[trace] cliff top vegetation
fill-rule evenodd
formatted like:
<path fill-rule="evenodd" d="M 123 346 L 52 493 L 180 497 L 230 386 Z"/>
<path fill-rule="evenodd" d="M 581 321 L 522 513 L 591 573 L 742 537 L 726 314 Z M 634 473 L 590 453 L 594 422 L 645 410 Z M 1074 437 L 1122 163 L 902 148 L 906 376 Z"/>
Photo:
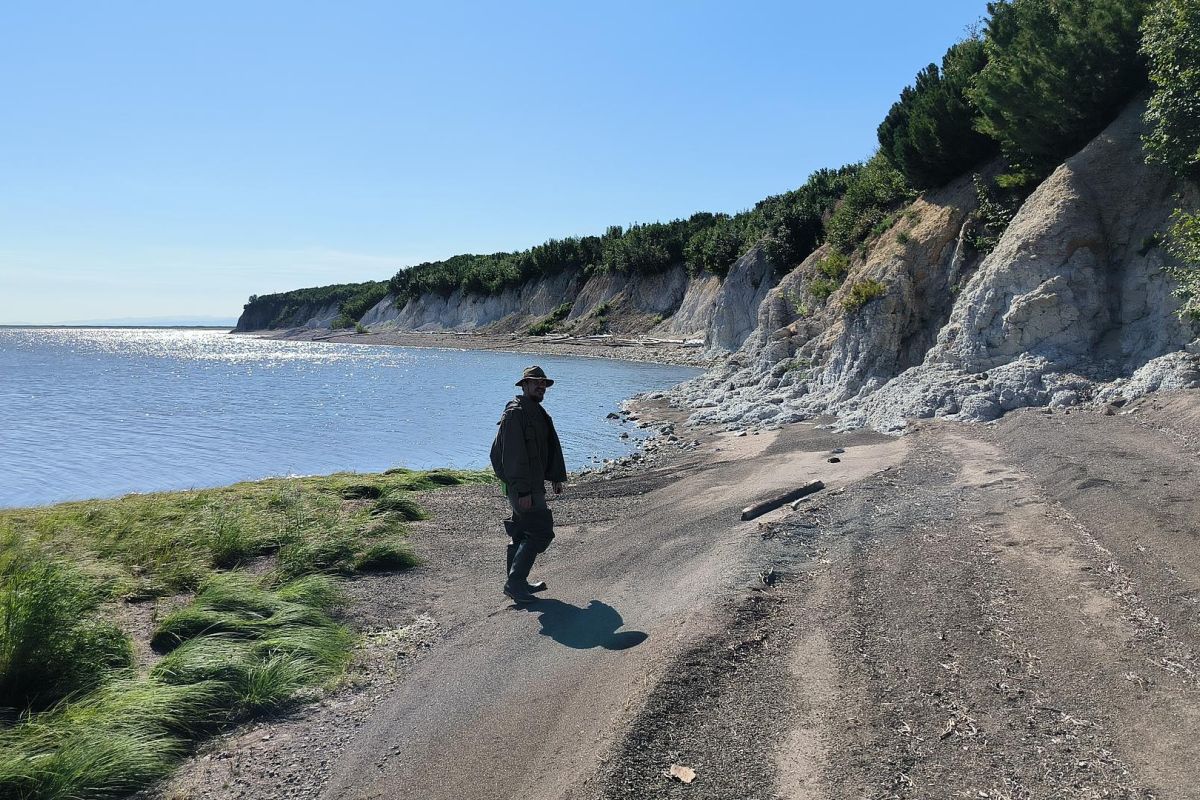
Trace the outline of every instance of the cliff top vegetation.
<path fill-rule="evenodd" d="M 916 75 L 878 127 L 879 152 L 866 162 L 814 172 L 800 189 L 767 198 L 739 214 L 699 212 L 686 219 L 609 227 L 599 235 L 554 239 L 521 251 L 459 255 L 400 269 L 389 281 L 351 284 L 252 298 L 245 311 L 257 320 L 282 320 L 305 302 L 340 303 L 339 325 L 349 327 L 388 292 L 402 302 L 425 294 L 492 293 L 572 269 L 586 276 L 602 273 L 653 274 L 684 264 L 690 273 L 724 276 L 736 259 L 761 245 L 780 271 L 788 270 L 824 242 L 846 255 L 889 224 L 899 207 L 916 195 L 1000 159 L 996 178 L 976 179 L 982 205 L 975 242 L 985 247 L 994 242 L 1021 200 L 1059 163 L 1100 132 L 1133 97 L 1153 86 L 1148 118 L 1155 128 L 1146 145 L 1152 157 L 1169 161 L 1183 175 L 1195 179 L 1197 125 L 1195 56 L 1198 0 L 998 0 L 978 29 Z"/>

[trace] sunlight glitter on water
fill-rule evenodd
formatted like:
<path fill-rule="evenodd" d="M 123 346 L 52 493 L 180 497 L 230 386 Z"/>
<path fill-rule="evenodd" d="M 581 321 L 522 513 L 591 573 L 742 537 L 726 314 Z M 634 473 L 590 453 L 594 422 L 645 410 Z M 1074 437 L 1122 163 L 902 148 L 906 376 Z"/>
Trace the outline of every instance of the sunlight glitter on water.
<path fill-rule="evenodd" d="M 557 381 L 546 402 L 562 435 L 570 469 L 583 468 L 594 458 L 615 457 L 633 446 L 605 416 L 631 394 L 671 385 L 697 374 L 692 368 L 604 360 L 485 352 L 263 340 L 200 329 L 0 329 L 0 506 L 28 505 L 125 493 L 216 485 L 280 474 L 317 474 L 343 470 L 374 471 L 400 465 L 414 467 L 485 467 L 496 420 L 524 366 L 537 360 Z"/>

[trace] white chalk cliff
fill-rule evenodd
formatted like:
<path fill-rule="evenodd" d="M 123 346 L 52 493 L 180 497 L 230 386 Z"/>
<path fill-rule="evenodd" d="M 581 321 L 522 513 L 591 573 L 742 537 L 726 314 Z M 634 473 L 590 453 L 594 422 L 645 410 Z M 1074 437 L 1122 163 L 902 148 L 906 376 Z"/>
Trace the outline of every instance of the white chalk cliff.
<path fill-rule="evenodd" d="M 720 365 L 671 393 L 677 402 L 696 408 L 693 420 L 737 427 L 774 425 L 821 413 L 838 415 L 842 425 L 898 430 L 911 418 L 938 416 L 985 422 L 1017 407 L 1109 402 L 1161 389 L 1200 387 L 1200 343 L 1196 324 L 1179 320 L 1162 241 L 1180 197 L 1192 208 L 1199 204 L 1198 189 L 1145 162 L 1141 144 L 1143 106 L 1135 103 L 1084 149 L 1061 165 L 1025 201 L 991 253 L 983 257 L 968 244 L 977 197 L 970 175 L 920 197 L 897 214 L 893 225 L 853 254 L 844 283 L 826 299 L 811 292 L 828 249 L 820 248 L 779 280 L 777 268 L 757 246 L 736 261 L 723 279 L 710 274 L 690 275 L 682 265 L 654 275 L 559 273 L 490 296 L 463 292 L 425 295 L 399 303 L 388 295 L 360 320 L 369 330 L 523 332 L 568 303 L 570 310 L 555 326 L 569 333 L 609 332 L 704 340 L 710 356 L 729 355 Z M 338 311 L 331 307 L 301 309 L 287 324 L 296 327 L 329 327 Z M 239 330 L 269 323 L 243 317 Z"/>
<path fill-rule="evenodd" d="M 607 273 L 587 277 L 575 271 L 537 279 L 490 296 L 456 290 L 448 295 L 426 294 L 398 305 L 395 297 L 387 296 L 363 316 L 361 323 L 373 331 L 431 331 L 444 330 L 498 332 L 523 331 L 567 302 L 572 306 L 562 325 L 567 330 L 583 333 L 601 329 L 615 333 L 648 333 L 654 336 L 703 339 L 713 351 L 735 351 L 756 327 L 756 310 L 774 283 L 774 268 L 758 247 L 753 249 L 734 263 L 724 281 L 712 275 L 690 276 L 682 265 L 654 275 Z"/>
<path fill-rule="evenodd" d="M 1159 388 L 1200 388 L 1198 327 L 1178 319 L 1161 239 L 1181 191 L 1195 200 L 1195 188 L 1182 185 L 1162 169 L 1146 165 L 1140 142 L 1141 107 L 1131 107 L 1077 155 L 1065 162 L 1031 194 L 987 258 L 972 257 L 964 242 L 964 224 L 976 200 L 967 178 L 917 200 L 853 265 L 842 287 L 822 304 L 806 292 L 824 251 L 820 249 L 775 287 L 760 306 L 757 327 L 727 363 L 675 391 L 677 399 L 699 409 L 693 419 L 735 427 L 776 424 L 816 413 L 838 414 L 843 425 L 897 430 L 913 417 L 945 416 L 965 420 L 988 420 L 1019 406 L 1062 406 L 1132 397 Z M 868 279 L 884 284 L 885 294 L 852 311 L 842 305 L 854 285 Z"/>

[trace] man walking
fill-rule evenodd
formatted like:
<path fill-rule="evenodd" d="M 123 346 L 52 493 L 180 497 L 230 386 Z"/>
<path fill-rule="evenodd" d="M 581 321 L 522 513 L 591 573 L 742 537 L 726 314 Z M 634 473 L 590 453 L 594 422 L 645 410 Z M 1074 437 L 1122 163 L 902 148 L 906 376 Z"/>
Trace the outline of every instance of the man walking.
<path fill-rule="evenodd" d="M 504 522 L 512 541 L 508 546 L 508 576 L 502 592 L 517 603 L 528 603 L 537 600 L 533 593 L 546 589 L 544 583 L 529 585 L 528 577 L 536 556 L 546 550 L 554 536 L 552 513 L 545 502 L 545 481 L 551 481 L 554 494 L 562 494 L 566 478 L 566 470 L 561 445 L 550 416 L 542 406 L 546 389 L 554 384 L 540 366 L 529 366 L 516 384 L 523 392 L 508 403 L 498 424 L 499 428 L 491 449 L 491 464 L 502 485 L 512 510 L 512 519 Z"/>

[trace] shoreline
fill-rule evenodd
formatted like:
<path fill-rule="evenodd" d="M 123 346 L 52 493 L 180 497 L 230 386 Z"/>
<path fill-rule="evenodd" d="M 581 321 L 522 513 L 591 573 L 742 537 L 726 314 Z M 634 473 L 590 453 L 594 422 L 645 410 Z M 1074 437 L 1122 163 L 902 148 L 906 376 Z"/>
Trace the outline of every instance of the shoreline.
<path fill-rule="evenodd" d="M 502 503 L 485 487 L 465 486 L 419 497 L 431 518 L 413 524 L 412 546 L 423 563 L 402 575 L 353 580 L 347 619 L 367 635 L 348 684 L 291 717 L 241 726 L 207 745 L 151 797 L 225 798 L 363 796 L 395 786 L 431 787 L 420 797 L 483 800 L 473 757 L 484 760 L 498 786 L 519 786 L 531 778 L 527 764 L 554 764 L 535 778 L 557 796 L 584 780 L 588 798 L 660 799 L 670 786 L 663 765 L 696 765 L 712 796 L 732 796 L 747 783 L 774 797 L 802 784 L 829 796 L 845 784 L 863 792 L 888 783 L 902 757 L 921 781 L 948 780 L 956 794 L 1005 779 L 1024 790 L 1081 784 L 1099 794 L 1163 783 L 1176 790 L 1193 778 L 1178 738 L 1189 722 L 1190 684 L 1158 660 L 1181 638 L 1193 642 L 1195 623 L 1172 603 L 1174 582 L 1200 580 L 1189 544 L 1170 531 L 1193 529 L 1195 502 L 1182 494 L 1195 481 L 1196 396 L 1143 402 L 1135 416 L 1017 411 L 997 427 L 922 420 L 904 437 L 829 431 L 810 421 L 747 437 L 711 429 L 679 431 L 695 448 L 665 448 L 663 463 L 630 465 L 572 481 L 567 493 L 551 501 L 560 526 L 553 549 L 534 566 L 553 588 L 548 598 L 524 611 L 498 600 Z M 738 521 L 740 507 L 814 476 L 827 484 L 820 493 L 750 521 Z M 589 734 L 566 751 L 541 746 L 566 727 Z M 604 658 L 576 657 L 640 633 L 640 644 Z M 1095 627 L 1119 634 L 1133 652 L 1095 645 Z M 533 735 L 517 743 L 491 732 L 510 729 L 513 713 Z M 1061 727 L 1064 716 L 1110 720 L 1111 725 Z M 1112 440 L 1124 455 L 1097 460 L 1095 447 Z M 535 681 L 501 668 L 512 663 L 534 666 Z M 1138 748 L 1142 735 L 1169 755 L 1148 757 Z M 1032 743 L 1042 755 L 1037 763 L 1012 760 Z M 1151 555 L 1175 573 L 1136 569 Z M 494 716 L 496 695 L 521 697 Z M 1162 483 L 1137 480 L 1166 464 Z M 1169 632 L 1152 624 L 1165 612 L 1174 624 Z M 643 422 L 655 412 L 649 403 L 636 411 Z M 639 536 L 613 536 L 635 525 Z"/>
<path fill-rule="evenodd" d="M 417 331 L 366 333 L 341 333 L 324 329 L 289 329 L 242 332 L 230 331 L 231 335 L 281 341 L 322 342 L 349 344 L 506 352 L 597 358 L 693 367 L 708 369 L 720 362 L 720 358 L 710 357 L 702 346 L 686 345 L 683 340 L 669 340 L 648 338 L 638 339 L 614 336 L 606 338 L 540 337 L 513 333 L 509 334 L 464 332 L 421 332 Z"/>
<path fill-rule="evenodd" d="M 612 701 L 565 692 L 534 710 L 519 723 L 538 732 L 557 729 L 562 717 L 596 735 L 569 753 L 547 781 L 562 787 L 586 772 L 598 797 L 660 798 L 663 763 L 703 764 L 705 781 L 732 796 L 739 782 L 780 791 L 802 779 L 827 790 L 843 782 L 864 789 L 885 783 L 898 756 L 910 755 L 917 775 L 976 774 L 975 718 L 991 720 L 987 739 L 1001 753 L 1021 753 L 1032 736 L 1057 774 L 1105 790 L 1146 784 L 1170 762 L 1163 758 L 1138 761 L 1137 743 L 1122 730 L 1146 730 L 1156 746 L 1172 746 L 1187 722 L 1189 688 L 1171 672 L 1149 668 L 1177 642 L 1145 621 L 1163 616 L 1187 645 L 1196 637 L 1194 621 L 1172 605 L 1177 580 L 1195 586 L 1194 547 L 1178 534 L 1193 529 L 1200 395 L 1187 393 L 1138 402 L 1130 415 L 1016 411 L 995 427 L 922 420 L 904 437 L 826 430 L 815 419 L 750 436 L 684 423 L 679 410 L 649 399 L 630 409 L 634 422 L 679 427 L 677 439 L 659 430 L 659 456 L 572 475 L 567 493 L 551 501 L 561 524 L 553 551 L 536 566 L 555 591 L 537 607 L 513 609 L 498 597 L 504 506 L 491 486 L 466 484 L 422 491 L 413 498 L 429 513 L 404 538 L 420 563 L 401 572 L 357 575 L 343 584 L 348 603 L 337 618 L 364 636 L 347 676 L 286 716 L 246 720 L 204 743 L 146 798 L 318 797 L 376 789 L 379 781 L 436 786 L 426 797 L 485 797 L 466 789 L 476 777 L 459 752 L 483 746 L 498 781 L 519 784 L 529 762 L 545 763 L 540 734 L 517 756 L 468 740 L 473 730 L 423 724 L 415 698 L 489 723 L 496 690 L 535 693 L 558 686 L 603 684 Z M 748 522 L 737 520 L 740 507 L 815 476 L 828 484 L 821 493 Z M 555 680 L 530 687 L 496 678 L 513 659 L 529 659 Z M 639 632 L 647 636 L 617 659 L 563 659 L 562 653 L 603 649 Z M 1114 722 L 1061 737 L 1059 714 L 1086 712 Z M 1132 654 L 1091 646 L 1094 625 L 1135 642 Z M 1020 676 L 1028 693 L 992 688 L 1013 680 L 1013 657 L 1049 666 Z M 396 749 L 440 754 L 430 759 L 389 760 L 386 776 L 365 768 Z M 1040 786 L 1045 770 L 1020 763 L 1008 777 L 1024 788 Z M 1099 677 L 1096 689 L 1076 680 L 1072 665 L 1079 657 Z M 1151 557 L 1176 571 L 1168 581 L 1138 566 Z M 1162 712 L 1148 723 L 1142 709 L 1148 693 Z M 855 760 L 863 735 L 877 742 L 868 758 Z M 464 679 L 451 686 L 439 682 L 449 665 Z M 1128 770 L 1121 782 L 1091 764 Z M 905 723 L 929 744 L 913 749 Z M 1103 460 L 1094 455 L 1101 442 L 1117 451 Z M 145 603 L 124 609 L 145 623 Z M 351 511 L 376 501 L 344 498 Z M 634 525 L 640 536 L 611 536 Z M 1191 777 L 1169 775 L 1169 789 Z M 1129 685 L 1145 669 L 1148 683 Z"/>

